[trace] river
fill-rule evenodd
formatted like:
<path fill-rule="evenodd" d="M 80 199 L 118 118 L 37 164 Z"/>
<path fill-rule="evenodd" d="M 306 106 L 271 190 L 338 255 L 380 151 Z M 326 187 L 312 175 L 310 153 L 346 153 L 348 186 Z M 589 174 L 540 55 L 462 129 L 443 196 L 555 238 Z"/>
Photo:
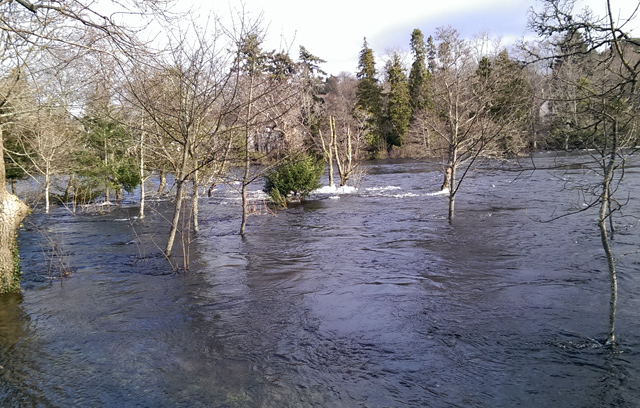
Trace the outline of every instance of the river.
<path fill-rule="evenodd" d="M 0 297 L 0 407 L 389 407 L 634 407 L 640 405 L 640 286 L 638 255 L 623 256 L 618 264 L 620 286 L 616 349 L 601 346 L 608 326 L 609 279 L 593 211 L 541 223 L 582 205 L 574 183 L 593 178 L 578 165 L 552 170 L 522 171 L 496 166 L 474 171 L 464 182 L 458 197 L 454 224 L 448 223 L 446 196 L 434 194 L 441 183 L 440 165 L 416 161 L 368 162 L 367 175 L 354 193 L 316 194 L 302 204 L 272 213 L 260 204 L 261 192 L 254 191 L 256 213 L 249 218 L 246 237 L 237 234 L 240 222 L 238 194 L 220 186 L 212 198 L 201 198 L 201 234 L 188 246 L 189 270 L 175 273 L 158 251 L 167 232 L 165 200 L 152 201 L 146 221 L 139 223 L 134 199 L 105 214 L 72 214 L 58 207 L 48 216 L 37 212 L 30 216 L 19 236 L 24 275 L 21 295 Z M 621 218 L 613 246 L 617 254 L 635 252 L 640 242 L 634 218 Z M 637 166 L 629 166 L 619 195 L 632 198 L 623 213 L 628 216 L 639 213 L 640 174 Z M 581 159 L 541 152 L 534 162 L 541 168 Z"/>

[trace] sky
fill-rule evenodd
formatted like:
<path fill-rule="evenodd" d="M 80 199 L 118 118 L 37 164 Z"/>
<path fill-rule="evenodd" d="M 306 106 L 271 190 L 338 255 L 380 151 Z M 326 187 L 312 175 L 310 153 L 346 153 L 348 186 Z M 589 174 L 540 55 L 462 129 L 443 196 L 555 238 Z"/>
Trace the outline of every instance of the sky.
<path fill-rule="evenodd" d="M 396 51 L 408 51 L 411 32 L 418 27 L 426 37 L 435 33 L 436 28 L 450 26 L 456 29 L 465 39 L 480 33 L 487 33 L 494 38 L 500 38 L 502 44 L 509 44 L 526 35 L 531 36 L 527 30 L 528 12 L 531 7 L 540 8 L 540 3 L 536 0 L 386 0 L 375 6 L 371 0 L 324 0 L 320 2 L 303 2 L 299 0 L 244 0 L 244 7 L 253 17 L 263 13 L 263 20 L 268 29 L 267 40 L 264 45 L 265 49 L 287 50 L 295 60 L 298 56 L 299 45 L 303 45 L 309 52 L 326 61 L 321 68 L 329 74 L 336 75 L 343 71 L 356 73 L 358 58 L 365 37 L 378 58 Z M 195 0 L 197 5 L 196 10 L 203 15 L 212 8 L 206 4 L 214 4 L 212 12 L 225 14 L 240 7 L 240 1 L 217 1 L 213 3 L 209 0 Z M 612 0 L 613 14 L 629 15 L 640 2 L 636 0 Z M 580 10 L 587 6 L 598 14 L 603 15 L 605 0 L 577 0 L 576 8 Z M 640 29 L 634 29 L 636 36 L 640 36 Z"/>

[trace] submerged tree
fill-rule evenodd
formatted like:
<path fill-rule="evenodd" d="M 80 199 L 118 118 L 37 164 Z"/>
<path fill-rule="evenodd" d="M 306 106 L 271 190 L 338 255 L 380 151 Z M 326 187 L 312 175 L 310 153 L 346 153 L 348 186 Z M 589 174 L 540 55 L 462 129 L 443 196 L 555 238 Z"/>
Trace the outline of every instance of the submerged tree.
<path fill-rule="evenodd" d="M 249 211 L 249 185 L 264 176 L 275 164 L 293 154 L 305 150 L 304 134 L 300 134 L 298 127 L 308 116 L 308 105 L 303 103 L 305 99 L 304 85 L 314 85 L 309 80 L 309 68 L 320 61 L 304 50 L 301 65 L 295 64 L 284 51 L 266 51 L 262 49 L 263 33 L 259 20 L 254 22 L 242 21 L 236 32 L 231 33 L 231 41 L 235 47 L 234 76 L 234 85 L 237 90 L 239 111 L 238 119 L 239 129 L 237 143 L 237 156 L 243 171 L 240 179 L 242 206 L 241 234 L 245 234 Z M 252 166 L 253 162 L 264 166 Z"/>
<path fill-rule="evenodd" d="M 170 257 L 178 232 L 187 233 L 192 229 L 198 232 L 198 208 L 199 188 L 202 183 L 200 176 L 219 163 L 221 152 L 228 152 L 230 148 L 230 128 L 234 122 L 232 113 L 237 110 L 234 97 L 234 89 L 227 87 L 232 78 L 227 52 L 216 47 L 216 39 L 223 34 L 219 32 L 208 33 L 208 38 L 199 33 L 191 43 L 184 38 L 176 39 L 169 52 L 161 56 L 152 56 L 145 62 L 147 70 L 134 69 L 128 73 L 126 89 L 121 96 L 140 112 L 141 121 L 145 121 L 145 127 L 140 126 L 137 132 L 143 132 L 148 136 L 149 156 L 157 156 L 156 163 L 169 164 L 175 180 L 175 198 L 168 239 L 164 251 L 165 256 Z M 187 189 L 190 183 L 193 187 L 192 213 L 186 219 L 186 231 L 180 228 L 184 210 L 183 203 L 188 194 Z"/>
<path fill-rule="evenodd" d="M 71 174 L 73 169 L 72 164 L 73 160 L 72 151 L 77 145 L 79 131 L 78 127 L 67 114 L 65 107 L 55 106 L 43 106 L 38 108 L 20 122 L 17 132 L 18 151 L 7 151 L 13 158 L 16 165 L 20 163 L 17 159 L 22 159 L 22 165 L 25 172 L 29 174 L 32 179 L 41 184 L 44 192 L 45 208 L 45 213 L 49 213 L 52 191 L 53 177 L 61 175 Z"/>
<path fill-rule="evenodd" d="M 138 45 L 135 39 L 136 28 L 126 28 L 116 23 L 112 17 L 100 13 L 95 6 L 94 2 L 73 0 L 63 2 L 46 0 L 35 2 L 27 0 L 0 1 L 0 77 L 6 78 L 9 71 L 19 66 L 28 66 L 31 71 L 41 69 L 44 64 L 62 74 L 70 62 L 75 60 L 80 54 L 90 51 L 103 51 L 112 46 L 125 53 Z M 0 271 L 1 277 L 0 293 L 16 289 L 15 282 L 11 277 L 16 265 L 12 253 L 15 249 L 15 232 L 26 213 L 26 206 L 5 190 L 5 170 L 3 161 L 1 170 L 3 183 L 0 187 L 0 217 L 1 221 L 0 236 Z M 144 15 L 142 4 L 149 6 L 146 10 L 158 11 L 161 1 L 147 0 L 140 1 L 133 0 L 129 1 L 108 2 L 120 10 L 126 9 L 130 13 L 140 16 Z M 31 111 L 33 107 L 25 107 L 20 111 L 13 110 L 7 117 L 2 111 L 3 119 L 0 128 L 0 141 L 4 150 L 4 138 L 2 134 L 10 123 L 22 113 Z M 7 107 L 14 95 L 12 86 L 4 87 L 0 97 L 0 109 Z M 111 16 L 119 15 L 113 8 Z M 138 22 L 146 20 L 141 17 Z"/>
<path fill-rule="evenodd" d="M 137 136 L 131 127 L 125 126 L 125 114 L 114 104 L 113 85 L 108 84 L 109 79 L 105 79 L 96 84 L 96 89 L 89 98 L 84 115 L 80 121 L 84 128 L 79 149 L 75 153 L 79 163 L 78 175 L 90 179 L 96 184 L 101 186 L 105 201 L 110 202 L 112 190 L 117 200 L 121 199 L 123 190 L 131 192 L 140 185 L 142 179 L 139 169 Z"/>
<path fill-rule="evenodd" d="M 302 199 L 308 196 L 311 191 L 320 187 L 320 178 L 324 169 L 324 164 L 322 159 L 309 154 L 299 154 L 290 157 L 280 163 L 270 172 L 266 175 L 264 190 L 276 204 L 286 207 L 287 201 L 292 194 L 297 199 Z"/>
<path fill-rule="evenodd" d="M 514 79 L 521 75 L 522 68 L 512 66 L 512 70 L 494 69 L 499 63 L 488 57 L 475 60 L 468 41 L 460 38 L 457 31 L 449 27 L 438 29 L 436 38 L 438 51 L 434 66 L 433 78 L 429 91 L 430 107 L 427 111 L 428 117 L 426 124 L 431 131 L 444 142 L 445 150 L 444 154 L 446 162 L 442 189 L 448 191 L 449 197 L 448 217 L 451 222 L 454 217 L 456 196 L 465 178 L 479 160 L 486 157 L 501 156 L 500 141 L 503 137 L 511 132 L 520 119 L 518 106 L 525 101 L 519 97 L 511 97 L 501 102 L 501 98 L 505 98 Z"/>
<path fill-rule="evenodd" d="M 589 54 L 588 64 L 582 67 L 580 75 L 563 77 L 563 81 L 568 90 L 562 102 L 572 107 L 571 114 L 575 119 L 563 122 L 569 132 L 579 132 L 581 143 L 590 149 L 592 161 L 583 165 L 597 173 L 598 179 L 595 183 L 581 186 L 585 197 L 591 195 L 592 199 L 586 201 L 584 210 L 597 209 L 600 238 L 606 256 L 610 281 L 609 325 L 605 343 L 610 346 L 616 343 L 615 322 L 618 297 L 616 263 L 617 259 L 612 241 L 615 228 L 614 215 L 620 213 L 627 198 L 622 189 L 626 165 L 630 156 L 636 153 L 639 142 L 640 108 L 640 95 L 638 88 L 640 69 L 640 41 L 631 37 L 624 27 L 628 21 L 617 21 L 610 0 L 606 0 L 607 12 L 604 18 L 597 18 L 588 10 L 578 15 L 573 12 L 574 1 L 544 0 L 544 10 L 532 13 L 530 27 L 556 48 L 550 56 L 534 55 L 536 60 L 544 59 L 565 64 L 572 56 Z M 578 35 L 582 44 L 579 48 L 566 47 L 567 38 L 576 38 Z"/>
<path fill-rule="evenodd" d="M 325 91 L 323 97 L 325 114 L 329 117 L 325 119 L 320 137 L 322 147 L 329 164 L 330 185 L 333 185 L 334 163 L 337 167 L 340 180 L 340 186 L 344 186 L 357 175 L 359 166 L 364 158 L 363 154 L 366 147 L 364 139 L 364 124 L 358 122 L 359 115 L 354 115 L 354 109 L 356 101 L 357 80 L 351 75 L 343 72 L 339 75 L 330 77 L 325 84 Z"/>

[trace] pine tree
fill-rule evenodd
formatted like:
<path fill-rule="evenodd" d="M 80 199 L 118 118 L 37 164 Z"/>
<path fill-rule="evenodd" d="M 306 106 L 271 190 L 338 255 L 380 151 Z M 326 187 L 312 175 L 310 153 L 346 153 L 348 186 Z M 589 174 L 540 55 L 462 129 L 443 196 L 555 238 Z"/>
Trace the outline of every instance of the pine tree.
<path fill-rule="evenodd" d="M 317 136 L 324 118 L 322 114 L 324 101 L 320 96 L 324 90 L 326 73 L 320 68 L 320 64 L 327 62 L 310 53 L 304 46 L 300 46 L 298 65 L 299 76 L 301 77 L 303 90 L 302 105 L 302 119 L 305 126 L 310 132 L 312 136 Z"/>
<path fill-rule="evenodd" d="M 493 64 L 492 75 L 496 76 L 497 87 L 491 109 L 495 121 L 499 123 L 511 122 L 510 126 L 506 127 L 500 139 L 501 153 L 510 156 L 515 156 L 524 150 L 529 142 L 527 136 L 530 132 L 528 127 L 533 119 L 530 114 L 534 111 L 533 106 L 532 90 L 524 69 L 519 62 L 510 59 L 508 52 L 504 50 L 498 54 Z"/>
<path fill-rule="evenodd" d="M 360 53 L 357 76 L 358 82 L 356 93 L 356 114 L 362 115 L 366 125 L 367 142 L 372 150 L 378 150 L 381 138 L 380 126 L 382 115 L 382 92 L 377 80 L 373 50 L 369 48 L 365 37 L 363 47 Z"/>
<path fill-rule="evenodd" d="M 553 147 L 558 147 L 567 150 L 575 148 L 585 148 L 589 143 L 589 133 L 588 126 L 584 122 L 586 118 L 588 123 L 588 116 L 581 115 L 580 100 L 578 96 L 580 85 L 576 84 L 580 78 L 586 78 L 592 75 L 597 53 L 594 49 L 590 50 L 584 36 L 579 31 L 572 29 L 559 38 L 557 45 L 558 56 L 553 60 L 552 67 L 550 108 L 553 113 L 553 120 L 551 124 L 551 137 L 549 141 Z"/>
<path fill-rule="evenodd" d="M 388 128 L 385 135 L 387 143 L 389 149 L 394 146 L 402 146 L 407 134 L 412 111 L 409 84 L 399 56 L 397 53 L 393 55 L 393 61 L 388 65 L 387 76 L 389 87 L 387 110 L 387 114 Z"/>
<path fill-rule="evenodd" d="M 426 48 L 427 66 L 428 71 L 431 76 L 436 70 L 436 60 L 437 52 L 433 37 L 429 36 L 427 40 Z"/>
<path fill-rule="evenodd" d="M 427 69 L 426 63 L 427 53 L 427 45 L 424 40 L 424 36 L 420 29 L 414 29 L 411 36 L 410 45 L 414 58 L 408 82 L 412 115 L 426 106 L 425 89 L 429 80 L 430 75 Z"/>
<path fill-rule="evenodd" d="M 478 69 L 476 71 L 477 75 L 486 80 L 490 77 L 492 71 L 491 62 L 488 57 L 484 56 L 480 61 L 478 65 Z"/>
<path fill-rule="evenodd" d="M 310 53 L 304 46 L 300 46 L 299 55 L 299 60 L 302 65 L 307 72 L 309 77 L 323 77 L 327 74 L 320 68 L 320 64 L 325 63 L 326 61 Z"/>
<path fill-rule="evenodd" d="M 245 73 L 249 75 L 254 75 L 263 68 L 267 56 L 261 48 L 262 39 L 257 34 L 253 33 L 243 38 L 238 46 L 238 57 L 241 69 Z"/>

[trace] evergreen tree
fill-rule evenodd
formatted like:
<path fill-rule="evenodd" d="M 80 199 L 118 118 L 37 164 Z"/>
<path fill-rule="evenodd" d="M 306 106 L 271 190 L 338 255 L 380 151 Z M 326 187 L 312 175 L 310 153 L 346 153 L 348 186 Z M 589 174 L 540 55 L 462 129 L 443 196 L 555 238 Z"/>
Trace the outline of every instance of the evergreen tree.
<path fill-rule="evenodd" d="M 267 56 L 261 48 L 262 40 L 258 34 L 252 33 L 243 38 L 238 45 L 238 58 L 241 71 L 251 76 L 256 75 L 263 67 L 267 58 Z"/>
<path fill-rule="evenodd" d="M 490 71 L 499 78 L 499 87 L 493 102 L 492 111 L 496 116 L 498 120 L 505 117 L 514 117 L 523 122 L 530 109 L 531 99 L 528 97 L 532 92 L 529 86 L 524 69 L 520 64 L 509 57 L 508 52 L 505 50 L 498 54 Z"/>
<path fill-rule="evenodd" d="M 491 76 L 492 69 L 491 65 L 492 65 L 490 60 L 488 57 L 484 56 L 480 61 L 478 65 L 478 69 L 476 71 L 477 75 L 482 78 L 486 80 L 487 79 Z"/>
<path fill-rule="evenodd" d="M 526 138 L 529 115 L 532 111 L 532 103 L 531 92 L 523 67 L 517 62 L 510 58 L 507 51 L 503 50 L 492 61 L 486 57 L 481 58 L 476 74 L 480 77 L 480 82 L 484 85 L 489 96 L 487 103 L 492 122 L 502 127 L 501 135 L 498 139 L 499 154 L 510 156 L 516 155 L 522 151 L 528 143 Z"/>
<path fill-rule="evenodd" d="M 298 60 L 299 71 L 302 81 L 303 92 L 302 103 L 302 117 L 303 123 L 310 132 L 312 136 L 317 136 L 323 121 L 323 100 L 320 96 L 324 91 L 324 85 L 326 73 L 320 68 L 320 64 L 327 62 L 312 54 L 304 47 L 300 45 L 299 62 Z"/>
<path fill-rule="evenodd" d="M 593 72 L 593 67 L 597 65 L 597 51 L 589 49 L 584 36 L 578 30 L 570 30 L 556 43 L 558 55 L 553 61 L 552 68 L 550 108 L 552 114 L 550 146 L 569 150 L 575 148 L 585 148 L 588 141 L 590 132 L 586 123 L 589 115 L 582 115 L 583 109 L 580 105 L 582 101 L 578 96 L 580 87 L 578 83 L 580 79 L 589 77 Z"/>
<path fill-rule="evenodd" d="M 432 36 L 428 36 L 426 47 L 427 67 L 428 71 L 431 75 L 435 72 L 437 63 L 436 60 L 437 52 L 434 40 Z"/>
<path fill-rule="evenodd" d="M 300 64 L 302 64 L 309 77 L 321 77 L 326 76 L 326 73 L 320 68 L 320 64 L 325 63 L 326 61 L 310 53 L 304 46 L 300 46 L 299 57 Z"/>
<path fill-rule="evenodd" d="M 425 89 L 429 80 L 430 75 L 427 69 L 426 63 L 427 53 L 427 45 L 424 40 L 424 36 L 419 29 L 414 29 L 411 36 L 410 46 L 414 57 L 408 81 L 410 100 L 412 111 L 412 115 L 426 106 Z"/>
<path fill-rule="evenodd" d="M 137 160 L 133 154 L 131 147 L 133 138 L 120 123 L 108 117 L 102 116 L 96 116 L 92 114 L 84 118 L 82 122 L 86 131 L 84 143 L 85 149 L 77 152 L 77 157 L 81 166 L 79 174 L 94 180 L 104 187 L 105 199 L 109 200 L 109 192 L 114 190 L 118 199 L 122 189 L 131 192 L 141 183 Z"/>
<path fill-rule="evenodd" d="M 412 111 L 411 106 L 411 99 L 408 81 L 403 68 L 399 55 L 396 53 L 393 58 L 387 69 L 387 78 L 389 86 L 387 109 L 387 120 L 388 126 L 385 133 L 388 149 L 390 149 L 394 146 L 402 146 L 407 134 Z"/>
<path fill-rule="evenodd" d="M 356 93 L 356 114 L 362 115 L 365 122 L 365 130 L 366 136 L 370 149 L 374 150 L 378 150 L 381 139 L 380 125 L 382 116 L 382 92 L 377 80 L 373 50 L 369 48 L 365 37 L 363 47 L 360 53 L 357 76 L 358 82 Z"/>
<path fill-rule="evenodd" d="M 271 52 L 266 54 L 266 63 L 264 68 L 265 72 L 271 75 L 276 80 L 284 80 L 293 76 L 296 72 L 296 65 L 289 55 L 283 52 Z"/>
<path fill-rule="evenodd" d="M 283 161 L 265 176 L 265 183 L 263 191 L 268 194 L 273 202 L 282 206 L 286 207 L 287 200 L 290 195 L 300 198 L 304 198 L 308 196 L 310 192 L 320 187 L 320 179 L 324 170 L 324 160 L 320 157 L 308 154 L 301 154 L 291 157 Z"/>

